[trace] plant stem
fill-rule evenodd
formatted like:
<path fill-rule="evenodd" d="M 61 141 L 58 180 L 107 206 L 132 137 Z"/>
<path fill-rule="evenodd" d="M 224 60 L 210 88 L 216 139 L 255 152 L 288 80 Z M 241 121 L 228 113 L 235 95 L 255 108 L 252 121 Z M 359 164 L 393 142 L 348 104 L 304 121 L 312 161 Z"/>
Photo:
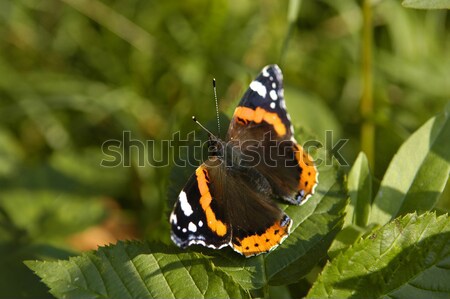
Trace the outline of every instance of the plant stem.
<path fill-rule="evenodd" d="M 291 38 L 294 30 L 295 22 L 297 21 L 301 3 L 301 0 L 290 0 L 289 2 L 288 13 L 288 29 L 287 29 L 285 37 L 283 41 L 278 62 L 280 64 L 282 64 L 284 58 Z"/>
<path fill-rule="evenodd" d="M 371 0 L 363 0 L 363 5 L 362 9 L 363 15 L 362 44 L 362 94 L 360 110 L 363 121 L 361 128 L 361 150 L 366 153 L 369 165 L 373 169 L 375 157 L 374 158 L 375 135 L 375 127 L 373 121 L 373 84 L 372 61 L 372 11 Z"/>

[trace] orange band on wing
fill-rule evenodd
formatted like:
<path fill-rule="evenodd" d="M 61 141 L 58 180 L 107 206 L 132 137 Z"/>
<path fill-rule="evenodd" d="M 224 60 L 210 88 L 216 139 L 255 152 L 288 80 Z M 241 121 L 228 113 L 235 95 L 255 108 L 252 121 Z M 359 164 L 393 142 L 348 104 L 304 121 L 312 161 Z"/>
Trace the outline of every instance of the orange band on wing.
<path fill-rule="evenodd" d="M 201 166 L 197 168 L 196 173 L 198 185 L 199 190 L 201 195 L 200 202 L 202 208 L 205 212 L 208 227 L 220 237 L 224 236 L 227 232 L 227 228 L 225 224 L 221 221 L 217 219 L 215 214 L 210 205 L 212 200 L 212 197 L 210 193 L 208 185 L 209 179 L 207 171 L 204 167 Z"/>
<path fill-rule="evenodd" d="M 296 145 L 296 153 L 295 151 L 296 158 L 302 171 L 299 182 L 298 190 L 305 190 L 305 196 L 313 193 L 313 189 L 317 182 L 317 171 L 312 160 L 311 156 L 303 150 L 303 149 L 300 145 Z"/>
<path fill-rule="evenodd" d="M 292 220 L 289 220 L 289 222 L 284 224 L 282 227 L 279 222 L 268 228 L 263 234 L 259 235 L 255 234 L 238 240 L 233 242 L 233 246 L 234 250 L 242 253 L 243 255 L 248 256 L 256 255 L 257 254 L 267 252 L 277 247 L 288 235 Z"/>
<path fill-rule="evenodd" d="M 278 136 L 284 136 L 287 131 L 286 127 L 279 117 L 277 113 L 268 112 L 262 108 L 258 107 L 254 110 L 248 107 L 238 106 L 234 113 L 234 118 L 239 118 L 243 120 L 248 122 L 252 121 L 256 123 L 260 123 L 263 121 L 273 126 Z"/>

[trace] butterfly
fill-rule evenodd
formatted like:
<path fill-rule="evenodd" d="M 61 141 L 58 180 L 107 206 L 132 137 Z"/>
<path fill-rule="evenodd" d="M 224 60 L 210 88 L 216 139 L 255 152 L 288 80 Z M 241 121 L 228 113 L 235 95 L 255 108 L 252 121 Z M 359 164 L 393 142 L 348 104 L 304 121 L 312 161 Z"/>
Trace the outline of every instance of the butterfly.
<path fill-rule="evenodd" d="M 296 205 L 302 205 L 311 197 L 318 182 L 318 172 L 310 155 L 299 145 L 294 137 L 294 130 L 287 112 L 284 97 L 282 72 L 277 65 L 267 65 L 250 85 L 235 110 L 224 141 L 210 134 L 209 144 L 211 149 L 208 159 L 199 166 L 181 191 L 170 215 L 171 239 L 178 246 L 182 248 L 195 244 L 217 249 L 229 246 L 242 255 L 248 257 L 271 251 L 284 241 L 289 235 L 293 220 L 276 205 L 277 199 Z"/>

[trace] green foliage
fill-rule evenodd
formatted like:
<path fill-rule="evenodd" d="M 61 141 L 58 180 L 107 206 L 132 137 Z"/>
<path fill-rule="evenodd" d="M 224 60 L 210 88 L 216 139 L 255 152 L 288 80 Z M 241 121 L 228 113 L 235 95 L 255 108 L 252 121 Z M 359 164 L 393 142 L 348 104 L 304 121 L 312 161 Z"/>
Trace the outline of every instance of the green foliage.
<path fill-rule="evenodd" d="M 124 267 L 120 277 L 129 284 L 131 293 L 146 289 L 136 275 L 128 277 L 130 262 L 150 259 L 154 256 L 178 266 L 161 268 L 154 264 L 134 264 L 146 273 L 152 267 L 159 275 L 145 279 L 164 296 L 170 296 L 161 275 L 191 282 L 201 281 L 193 292 L 174 281 L 179 296 L 217 297 L 236 296 L 303 298 L 315 283 L 325 264 L 334 265 L 377 232 L 385 232 L 396 224 L 415 235 L 414 227 L 401 226 L 406 217 L 444 222 L 450 209 L 448 105 L 450 94 L 450 25 L 448 12 L 444 10 L 417 10 L 404 8 L 449 8 L 448 1 L 379 1 L 236 1 L 63 0 L 0 0 L 0 297 L 50 297 L 47 286 L 59 298 L 72 285 L 68 297 L 86 293 L 68 275 L 77 261 L 86 267 L 87 275 L 95 275 L 94 265 L 106 270 L 112 265 Z M 319 185 L 315 196 L 304 207 L 282 206 L 295 221 L 292 234 L 278 249 L 266 255 L 245 259 L 230 250 L 211 250 L 196 246 L 182 252 L 169 243 L 168 213 L 180 189 L 199 161 L 188 167 L 172 167 L 185 140 L 168 149 L 161 146 L 179 131 L 181 139 L 196 128 L 190 118 L 193 114 L 215 132 L 214 104 L 210 81 L 216 77 L 223 132 L 239 98 L 256 73 L 268 63 L 278 63 L 284 72 L 286 102 L 296 131 L 309 132 L 313 137 L 300 135 L 299 141 L 318 140 L 324 145 L 318 152 L 319 159 L 331 162 L 330 151 L 341 137 L 349 140 L 340 152 L 351 167 L 319 166 Z M 355 267 L 355 276 L 337 281 L 327 279 L 324 271 L 320 276 L 320 285 L 329 292 L 348 290 L 346 283 L 357 277 L 372 280 L 376 286 L 380 280 L 376 273 L 390 273 L 390 266 L 398 266 L 396 280 L 389 280 L 389 286 L 408 282 L 408 273 L 422 273 L 417 263 L 408 265 L 397 259 L 430 248 L 436 250 L 431 244 L 405 236 L 408 247 L 393 248 L 399 255 L 373 273 Z M 125 132 L 130 132 L 132 140 L 144 142 L 144 157 L 165 161 L 171 166 L 140 165 L 142 154 L 122 143 L 122 156 L 131 166 L 101 167 L 101 159 L 108 159 L 101 147 L 109 139 L 122 141 Z M 362 154 L 362 124 L 374 129 L 370 136 L 376 141 Z M 368 112 L 361 112 L 362 78 L 371 78 L 363 97 L 374 99 Z M 81 251 L 125 239 L 153 240 L 149 243 L 123 242 L 86 253 Z M 448 276 L 448 269 L 434 267 L 429 277 L 436 283 Z M 417 288 L 405 297 L 431 297 Z M 23 260 L 40 260 L 27 263 L 37 272 L 38 277 L 23 264 Z M 124 294 L 110 290 L 108 296 L 119 297 Z M 426 213 L 431 210 L 442 216 L 436 219 Z M 187 269 L 194 269 L 193 280 L 189 280 Z M 382 296 L 388 284 L 379 282 Z M 355 284 L 350 291 L 360 294 L 361 289 Z M 137 255 L 129 258 L 124 253 L 124 249 Z M 203 284 L 207 279 L 213 283 L 210 289 Z M 113 272 L 105 272 L 104 277 L 112 278 Z M 333 132 L 333 141 L 325 132 Z"/>
<path fill-rule="evenodd" d="M 377 229 L 367 225 L 367 219 L 375 210 L 376 200 L 372 204 L 371 178 L 366 159 L 361 153 L 350 172 L 348 183 L 350 201 L 346 201 L 343 185 L 334 166 L 319 166 L 321 182 L 315 196 L 303 207 L 285 206 L 285 210 L 294 220 L 291 236 L 276 250 L 264 255 L 247 259 L 234 253 L 231 249 L 216 251 L 199 248 L 204 253 L 186 252 L 157 244 L 121 243 L 65 261 L 45 262 L 47 261 L 25 262 L 50 288 L 51 293 L 58 297 L 96 296 L 117 297 L 234 297 L 239 297 L 262 289 L 267 291 L 270 285 L 284 285 L 298 282 L 323 259 L 330 244 L 336 236 L 329 254 L 333 259 L 327 264 L 309 292 L 310 297 L 334 297 L 376 298 L 386 296 L 414 297 L 419 296 L 444 297 L 450 294 L 450 290 L 446 282 L 450 276 L 450 219 L 447 214 L 437 217 L 434 213 L 411 214 L 398 218 Z M 400 149 L 388 169 L 387 176 L 398 163 L 398 159 L 410 152 L 404 150 L 418 138 L 430 133 L 431 124 L 438 124 L 433 138 L 427 138 L 429 145 L 424 156 L 436 152 L 436 145 L 447 141 L 448 134 L 441 134 L 447 123 L 447 112 L 432 119 L 410 137 Z M 415 176 L 414 183 L 427 191 L 428 176 Z M 439 163 L 430 163 L 429 171 L 438 172 L 443 168 L 442 163 L 448 166 L 450 162 L 444 159 Z M 181 275 L 191 275 L 192 288 L 184 283 L 187 278 Z M 422 195 L 406 194 L 411 200 L 420 199 Z M 215 281 L 198 287 L 197 277 L 201 281 Z M 164 282 L 151 277 L 156 271 Z M 211 270 L 218 276 L 204 278 Z M 345 208 L 348 213 L 344 221 L 342 212 Z M 436 200 L 432 196 L 429 210 Z M 380 190 L 384 188 L 385 177 L 381 183 Z M 403 198 L 389 197 L 401 202 Z M 393 216 L 399 212 L 391 209 Z M 339 232 L 343 223 L 347 226 Z M 214 296 L 208 287 L 214 288 Z M 180 266 L 173 265 L 175 260 Z M 357 213 L 362 218 L 358 221 Z"/>
<path fill-rule="evenodd" d="M 208 272 L 212 264 L 221 274 L 222 284 L 225 285 L 229 282 L 237 283 L 242 290 L 253 291 L 273 285 L 283 285 L 297 282 L 304 276 L 320 261 L 325 258 L 329 246 L 342 225 L 343 213 L 346 203 L 346 196 L 335 165 L 329 166 L 324 165 L 319 167 L 321 183 L 315 194 L 302 208 L 284 205 L 284 210 L 293 220 L 292 232 L 288 239 L 274 251 L 264 255 L 247 259 L 237 254 L 230 249 L 218 251 L 210 250 L 200 247 L 193 248 L 204 253 L 184 253 L 190 257 L 185 263 L 186 266 L 197 265 L 199 269 L 190 271 L 191 275 L 197 277 L 197 271 Z M 74 267 L 74 263 L 78 264 L 78 257 L 67 261 L 49 262 L 27 262 L 27 265 L 35 271 L 51 289 L 52 294 L 58 297 L 69 296 L 92 296 L 97 293 L 102 296 L 113 297 L 130 296 L 123 290 L 116 290 L 111 293 L 100 290 L 100 286 L 96 286 L 87 288 L 85 283 L 79 284 L 77 278 L 81 275 L 64 275 L 64 280 L 58 273 Z M 119 256 L 124 252 L 137 251 L 143 254 L 154 251 L 161 252 L 160 256 L 154 257 L 160 265 L 172 264 L 174 259 L 179 259 L 180 250 L 158 244 L 149 244 L 145 252 L 142 251 L 143 244 L 137 242 L 121 243 L 95 252 L 96 256 L 109 256 L 119 259 L 117 266 L 112 265 L 119 276 L 128 277 L 129 270 L 123 268 L 126 261 L 135 265 L 139 262 L 134 260 L 134 254 Z M 217 297 L 204 291 L 197 293 L 196 289 L 184 288 L 184 278 L 180 277 L 169 283 L 170 288 L 164 288 L 168 293 L 140 293 L 139 287 L 128 286 L 126 282 L 121 283 L 125 289 L 136 289 L 136 293 L 131 293 L 131 297 Z M 108 286 L 110 268 L 104 269 L 106 261 L 102 259 L 96 263 L 100 271 L 99 282 L 102 278 Z M 143 280 L 148 290 L 161 289 L 161 280 Z M 173 270 L 177 266 L 160 266 L 161 276 L 166 277 L 174 277 Z M 148 268 L 136 269 L 140 276 L 147 277 Z M 94 270 L 86 268 L 84 276 L 89 277 Z M 173 290 L 182 288 L 186 293 L 178 293 Z M 132 284 L 137 278 L 129 278 Z M 103 254 L 107 250 L 109 254 Z"/>
<path fill-rule="evenodd" d="M 372 201 L 372 180 L 367 159 L 364 153 L 360 153 L 348 175 L 348 190 L 350 198 L 350 202 L 346 210 L 345 226 L 353 224 L 363 227 L 367 225 L 368 218 Z"/>
<path fill-rule="evenodd" d="M 326 265 L 324 269 L 308 294 L 308 298 L 381 298 L 385 297 L 406 298 L 447 298 L 450 293 L 450 286 L 448 282 L 450 278 L 450 218 L 446 215 L 438 217 L 434 214 L 427 213 L 420 216 L 411 214 L 398 218 L 379 229 L 374 231 L 367 237 L 362 239 Z"/>
<path fill-rule="evenodd" d="M 370 208 L 372 200 L 372 179 L 369 168 L 367 159 L 364 153 L 360 153 L 354 163 L 352 168 L 349 173 L 347 185 L 350 201 L 346 208 L 346 215 L 343 228 L 336 237 L 328 253 L 332 257 L 336 256 L 338 252 L 353 244 L 357 240 L 366 232 L 367 220 L 369 216 Z"/>
<path fill-rule="evenodd" d="M 397 217 L 414 211 L 423 212 L 432 209 L 442 194 L 447 183 L 450 170 L 450 138 L 449 105 L 445 112 L 431 119 L 412 135 L 401 147 L 391 162 L 374 199 L 372 195 L 372 181 L 367 162 L 363 153 L 358 156 L 349 174 L 348 183 L 350 202 L 346 209 L 346 216 L 343 230 L 339 232 L 329 251 L 329 255 L 333 258 L 340 252 L 350 246 L 362 236 L 369 234 L 375 226 L 385 224 Z"/>
<path fill-rule="evenodd" d="M 39 242 L 43 241 L 48 242 L 56 241 L 60 238 L 72 233 L 82 230 L 99 222 L 104 216 L 104 208 L 96 198 L 82 197 L 76 197 L 48 192 L 42 191 L 35 191 L 33 192 L 3 192 L 0 201 L 3 211 L 7 216 L 9 221 L 14 224 L 17 230 L 26 232 L 27 237 Z"/>
<path fill-rule="evenodd" d="M 402 3 L 403 6 L 411 8 L 424 9 L 450 9 L 450 1 L 448 0 L 404 0 Z"/>
<path fill-rule="evenodd" d="M 36 276 L 23 263 L 24 260 L 33 259 L 41 259 L 45 260 L 60 259 L 66 259 L 75 253 L 56 247 L 49 245 L 35 244 L 37 245 L 28 245 L 23 231 L 17 231 L 14 236 L 15 240 L 1 240 L 0 253 L 0 278 L 0 293 L 3 298 L 15 298 L 19 297 L 34 298 L 49 298 L 53 297 L 48 292 L 48 288 L 38 280 L 36 280 Z M 5 237 L 2 231 L 2 237 Z"/>
<path fill-rule="evenodd" d="M 292 234 L 274 251 L 262 256 L 250 259 L 245 259 L 230 251 L 230 254 L 221 255 L 213 259 L 214 264 L 234 278 L 239 284 L 248 289 L 258 289 L 268 285 L 284 285 L 297 282 L 303 277 L 320 261 L 326 257 L 327 250 L 335 236 L 342 226 L 343 210 L 346 203 L 346 198 L 341 182 L 336 181 L 337 175 L 335 167 L 319 167 L 321 183 L 315 195 L 301 208 L 294 206 L 287 206 L 284 210 L 293 219 Z"/>
<path fill-rule="evenodd" d="M 211 262 L 196 253 L 189 253 L 176 249 L 150 243 L 140 243 L 136 242 L 128 243 L 120 242 L 113 246 L 100 248 L 98 251 L 85 253 L 78 257 L 74 257 L 66 261 L 25 262 L 50 288 L 50 293 L 59 298 L 94 298 L 98 297 L 109 298 L 210 298 L 214 297 L 249 298 L 249 294 L 230 278 L 221 271 L 214 268 Z"/>
<path fill-rule="evenodd" d="M 446 185 L 450 170 L 450 105 L 448 105 L 445 112 L 430 120 L 417 131 L 402 145 L 390 164 L 382 181 L 378 192 L 374 200 L 369 219 L 369 223 L 374 223 L 383 225 L 397 216 L 418 210 L 425 211 L 433 208 L 438 200 Z"/>

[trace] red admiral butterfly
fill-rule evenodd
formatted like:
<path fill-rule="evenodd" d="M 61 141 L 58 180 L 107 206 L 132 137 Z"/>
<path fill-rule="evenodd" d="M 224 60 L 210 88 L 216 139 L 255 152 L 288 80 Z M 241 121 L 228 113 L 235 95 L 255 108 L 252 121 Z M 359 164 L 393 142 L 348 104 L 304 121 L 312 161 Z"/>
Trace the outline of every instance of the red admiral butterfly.
<path fill-rule="evenodd" d="M 215 149 L 207 160 L 192 175 L 181 192 L 170 216 L 171 230 L 171 238 L 176 245 L 183 248 L 193 244 L 199 244 L 216 249 L 228 246 L 247 257 L 267 252 L 276 248 L 289 235 L 292 221 L 276 204 L 272 199 L 281 199 L 293 204 L 303 205 L 313 193 L 318 181 L 318 172 L 310 157 L 296 141 L 293 135 L 293 129 L 286 108 L 283 92 L 283 75 L 278 65 L 270 65 L 265 67 L 255 80 L 250 85 L 235 111 L 224 142 L 214 136 L 210 136 L 210 145 Z"/>

